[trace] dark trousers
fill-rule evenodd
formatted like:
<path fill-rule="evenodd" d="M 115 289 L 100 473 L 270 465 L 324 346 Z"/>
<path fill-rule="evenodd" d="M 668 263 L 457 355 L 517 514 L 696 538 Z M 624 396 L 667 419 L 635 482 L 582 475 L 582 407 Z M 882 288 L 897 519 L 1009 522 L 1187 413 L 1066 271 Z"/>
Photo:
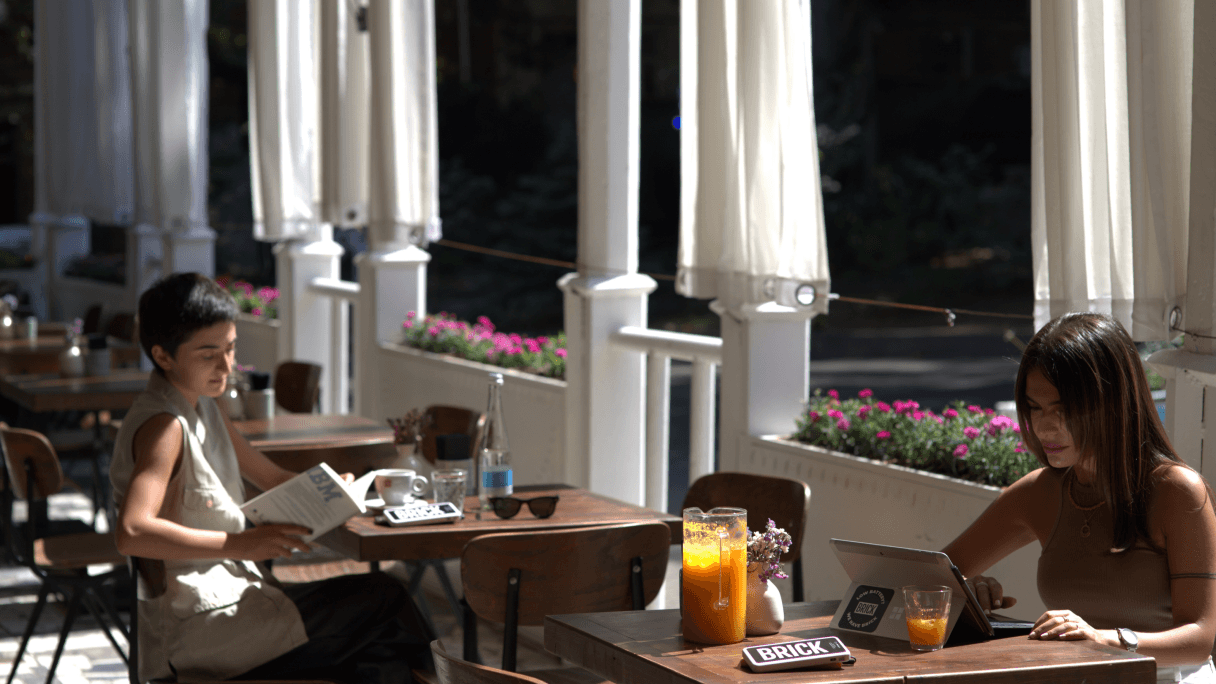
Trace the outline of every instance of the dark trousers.
<path fill-rule="evenodd" d="M 407 684 L 412 681 L 411 668 L 434 670 L 429 645 L 436 637 L 416 608 L 405 587 L 397 579 L 378 573 L 348 575 L 310 583 L 284 586 L 283 590 L 294 603 L 301 615 L 310 641 L 236 678 L 273 680 L 323 677 L 356 684 Z"/>

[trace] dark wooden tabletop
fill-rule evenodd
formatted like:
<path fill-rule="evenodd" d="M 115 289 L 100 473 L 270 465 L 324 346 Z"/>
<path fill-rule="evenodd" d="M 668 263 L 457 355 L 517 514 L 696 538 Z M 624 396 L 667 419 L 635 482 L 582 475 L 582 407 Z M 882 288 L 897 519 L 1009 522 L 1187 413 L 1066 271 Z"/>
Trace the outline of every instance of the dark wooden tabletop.
<path fill-rule="evenodd" d="M 560 485 L 516 486 L 516 496 L 522 499 L 554 494 L 560 497 L 555 513 L 548 519 L 537 519 L 531 515 L 526 506 L 513 518 L 504 521 L 491 512 L 484 513 L 479 520 L 475 512 L 479 503 L 476 497 L 466 499 L 464 520 L 455 523 L 399 528 L 376 524 L 371 516 L 353 518 L 321 539 L 328 546 L 358 561 L 410 560 L 459 557 L 466 543 L 479 535 L 503 532 L 525 532 L 591 526 L 612 523 L 662 521 L 671 527 L 673 543 L 682 539 L 682 521 L 680 517 L 615 500 L 583 489 Z"/>
<path fill-rule="evenodd" d="M 20 338 L 0 340 L 0 375 L 55 374 L 60 371 L 59 356 L 67 344 L 63 336 L 40 336 L 35 339 Z M 117 368 L 138 363 L 140 351 L 139 347 L 132 344 L 114 341 L 110 346 L 111 362 L 112 367 Z"/>
<path fill-rule="evenodd" d="M 102 410 L 124 410 L 130 407 L 138 395 L 145 390 L 149 373 L 133 370 L 112 371 L 108 376 L 92 376 L 76 378 L 64 378 L 56 374 L 20 375 L 0 376 L 0 394 L 29 410 L 36 412 L 67 410 L 93 411 Z"/>
<path fill-rule="evenodd" d="M 1036 641 L 1023 636 L 955 646 L 928 653 L 913 652 L 907 642 L 831 630 L 828 626 L 838 601 L 785 604 L 786 621 L 779 635 L 747 638 L 743 643 L 724 646 L 703 646 L 682 640 L 679 610 L 645 611 L 548 616 L 543 629 L 546 649 L 598 675 L 622 684 L 657 682 L 693 684 L 783 684 L 825 682 L 930 682 L 1012 684 L 1059 682 L 1155 683 L 1156 671 L 1154 659 L 1086 641 Z M 829 635 L 840 636 L 856 658 L 856 664 L 833 670 L 797 670 L 759 674 L 751 671 L 742 661 L 741 650 L 746 646 Z"/>
<path fill-rule="evenodd" d="M 350 446 L 393 443 L 393 432 L 387 424 L 356 415 L 304 414 L 277 414 L 269 420 L 251 420 L 235 421 L 234 426 L 250 441 L 251 445 L 262 451 L 312 449 L 320 449 L 338 446 Z"/>

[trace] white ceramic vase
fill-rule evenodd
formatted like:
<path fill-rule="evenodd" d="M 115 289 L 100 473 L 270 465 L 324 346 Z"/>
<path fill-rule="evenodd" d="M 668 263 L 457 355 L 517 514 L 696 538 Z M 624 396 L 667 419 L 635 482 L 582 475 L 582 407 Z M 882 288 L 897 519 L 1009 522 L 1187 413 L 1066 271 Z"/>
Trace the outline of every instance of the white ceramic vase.
<path fill-rule="evenodd" d="M 759 577 L 758 565 L 755 569 L 749 569 L 747 576 L 746 623 L 746 636 L 764 636 L 778 633 L 784 622 L 784 613 L 781 595 L 776 585 L 771 581 L 762 581 Z"/>

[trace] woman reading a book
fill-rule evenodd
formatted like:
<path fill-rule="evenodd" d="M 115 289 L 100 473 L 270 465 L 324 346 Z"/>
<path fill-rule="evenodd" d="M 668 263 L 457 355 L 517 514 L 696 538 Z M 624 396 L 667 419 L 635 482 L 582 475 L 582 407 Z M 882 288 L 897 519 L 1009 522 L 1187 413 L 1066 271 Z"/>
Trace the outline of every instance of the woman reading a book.
<path fill-rule="evenodd" d="M 1210 655 L 1216 635 L 1216 523 L 1212 492 L 1204 478 L 1184 463 L 1171 446 L 1154 406 L 1137 349 L 1123 327 L 1108 315 L 1074 312 L 1051 321 L 1036 334 L 1023 353 L 1014 393 L 1024 442 L 1043 466 L 1006 488 L 994 503 L 944 550 L 968 579 L 981 604 L 996 609 L 1014 605 L 996 580 L 979 574 L 1022 546 L 1038 541 L 1042 549 L 1038 565 L 1038 589 L 1048 610 L 1036 621 L 1030 639 L 1088 640 L 1153 656 L 1157 660 L 1159 681 L 1216 682 Z"/>
<path fill-rule="evenodd" d="M 254 564 L 310 548 L 300 537 L 311 531 L 294 525 L 263 525 L 247 529 L 239 505 L 244 501 L 242 477 L 266 491 L 294 476 L 251 447 L 213 401 L 223 391 L 234 362 L 237 307 L 232 297 L 209 278 L 191 273 L 169 276 L 144 293 L 139 302 L 139 342 L 155 365 L 147 386 L 126 415 L 116 440 L 110 476 L 119 508 L 115 539 L 123 555 L 163 562 L 163 574 L 152 588 L 141 572 L 139 610 L 139 673 L 142 681 L 245 678 L 282 680 L 304 673 L 362 682 L 409 682 L 411 667 L 428 666 L 431 634 L 401 583 L 379 572 L 282 587 Z"/>

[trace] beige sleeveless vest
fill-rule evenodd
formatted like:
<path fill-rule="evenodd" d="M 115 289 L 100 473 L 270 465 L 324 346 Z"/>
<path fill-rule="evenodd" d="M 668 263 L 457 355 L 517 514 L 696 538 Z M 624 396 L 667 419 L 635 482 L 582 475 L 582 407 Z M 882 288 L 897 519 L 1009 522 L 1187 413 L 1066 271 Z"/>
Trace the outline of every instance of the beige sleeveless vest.
<path fill-rule="evenodd" d="M 166 579 L 164 594 L 152 598 L 141 577 L 139 607 L 139 669 L 141 680 L 162 679 L 185 681 L 201 679 L 224 679 L 241 674 L 308 641 L 304 626 L 294 603 L 280 590 L 266 582 L 255 564 L 245 560 L 164 560 Z M 245 519 L 238 506 L 244 501 L 242 481 L 233 445 L 214 399 L 201 396 L 196 410 L 164 377 L 154 371 L 147 386 L 126 415 L 116 440 L 110 474 L 117 504 L 122 505 L 134 468 L 133 439 L 140 426 L 155 414 L 170 413 L 182 423 L 184 438 L 181 464 L 170 481 L 160 515 L 164 518 L 197 529 L 236 532 L 245 530 Z"/>

